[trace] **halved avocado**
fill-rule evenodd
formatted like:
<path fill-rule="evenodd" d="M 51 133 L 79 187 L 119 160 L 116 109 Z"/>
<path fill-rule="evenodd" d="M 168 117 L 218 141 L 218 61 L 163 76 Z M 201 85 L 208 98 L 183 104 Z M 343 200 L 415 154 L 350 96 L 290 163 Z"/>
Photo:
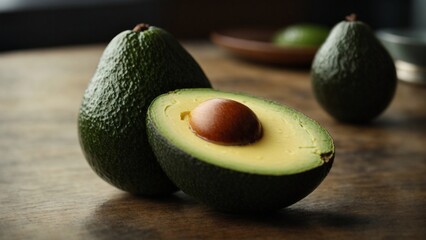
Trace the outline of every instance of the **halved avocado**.
<path fill-rule="evenodd" d="M 332 165 L 334 157 L 334 147 L 332 138 L 319 124 L 301 113 L 289 107 L 267 100 L 241 94 L 231 93 L 208 89 L 182 89 L 158 96 L 151 104 L 147 113 L 147 128 L 148 138 L 160 165 L 168 177 L 183 191 L 216 209 L 228 212 L 261 212 L 281 209 L 300 200 L 309 194 L 318 186 L 328 173 Z M 229 145 L 208 141 L 195 134 L 189 123 L 190 114 L 199 104 L 215 98 L 234 100 L 246 106 L 255 113 L 261 124 L 263 132 L 261 138 L 252 143 L 243 145 Z"/>

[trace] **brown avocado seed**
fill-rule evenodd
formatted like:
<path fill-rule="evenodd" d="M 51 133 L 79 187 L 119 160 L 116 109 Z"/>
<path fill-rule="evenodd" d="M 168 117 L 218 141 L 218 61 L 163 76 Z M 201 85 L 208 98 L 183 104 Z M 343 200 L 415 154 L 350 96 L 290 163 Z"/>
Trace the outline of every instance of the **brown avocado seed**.
<path fill-rule="evenodd" d="M 207 141 L 223 145 L 246 145 L 256 141 L 262 137 L 262 127 L 260 122 L 254 112 L 246 106 L 234 100 L 215 98 L 206 101 L 200 104 L 190 112 L 189 124 L 193 132 L 199 137 Z"/>

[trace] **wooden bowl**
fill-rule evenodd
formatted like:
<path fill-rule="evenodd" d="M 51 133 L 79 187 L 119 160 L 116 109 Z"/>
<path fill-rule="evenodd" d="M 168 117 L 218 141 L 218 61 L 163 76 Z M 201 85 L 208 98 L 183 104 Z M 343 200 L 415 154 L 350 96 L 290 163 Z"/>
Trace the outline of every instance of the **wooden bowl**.
<path fill-rule="evenodd" d="M 307 65 L 311 63 L 319 47 L 288 47 L 278 46 L 272 43 L 271 39 L 276 30 L 258 29 L 231 29 L 229 30 L 222 30 L 211 33 L 211 39 L 213 43 L 223 48 L 234 55 L 240 57 L 258 62 L 278 64 L 295 65 Z"/>

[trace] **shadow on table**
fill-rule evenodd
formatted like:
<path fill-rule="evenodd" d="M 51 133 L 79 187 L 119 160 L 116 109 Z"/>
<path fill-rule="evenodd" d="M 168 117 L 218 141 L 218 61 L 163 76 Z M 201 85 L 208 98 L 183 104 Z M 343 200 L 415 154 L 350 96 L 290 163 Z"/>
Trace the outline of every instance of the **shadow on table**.
<path fill-rule="evenodd" d="M 333 229 L 362 228 L 369 224 L 369 220 L 364 217 L 347 214 L 343 210 L 337 211 L 306 210 L 301 208 L 287 208 L 274 213 L 258 215 L 242 215 L 222 213 L 211 209 L 197 202 L 182 192 L 167 197 L 157 198 L 141 198 L 126 194 L 121 194 L 97 207 L 85 223 L 85 228 L 90 234 L 99 239 L 128 239 L 137 237 L 145 239 L 192 238 L 198 239 L 213 238 L 223 238 L 237 236 L 244 238 L 275 236 L 282 234 L 305 234 L 315 234 L 315 230 Z"/>

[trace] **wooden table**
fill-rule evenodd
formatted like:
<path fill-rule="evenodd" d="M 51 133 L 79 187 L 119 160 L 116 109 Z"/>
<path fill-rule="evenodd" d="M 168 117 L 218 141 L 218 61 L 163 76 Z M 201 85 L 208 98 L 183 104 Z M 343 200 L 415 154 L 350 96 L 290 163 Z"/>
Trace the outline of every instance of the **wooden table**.
<path fill-rule="evenodd" d="M 325 181 L 310 195 L 301 201 L 274 214 L 258 216 L 226 214 L 214 211 L 181 192 L 169 197 L 159 199 L 135 197 L 118 190 L 101 180 L 90 168 L 83 156 L 77 139 L 76 118 L 83 92 L 96 67 L 104 46 L 83 46 L 4 53 L 0 53 L 0 239 L 232 239 L 426 239 L 426 88 L 400 83 L 394 101 L 381 117 L 369 125 L 349 125 L 334 121 L 319 106 L 311 93 L 308 69 L 260 65 L 235 59 L 207 42 L 194 42 L 184 44 L 203 68 L 216 89 L 244 92 L 272 99 L 296 108 L 316 120 L 326 128 L 334 138 L 337 152 L 334 166 Z"/>

